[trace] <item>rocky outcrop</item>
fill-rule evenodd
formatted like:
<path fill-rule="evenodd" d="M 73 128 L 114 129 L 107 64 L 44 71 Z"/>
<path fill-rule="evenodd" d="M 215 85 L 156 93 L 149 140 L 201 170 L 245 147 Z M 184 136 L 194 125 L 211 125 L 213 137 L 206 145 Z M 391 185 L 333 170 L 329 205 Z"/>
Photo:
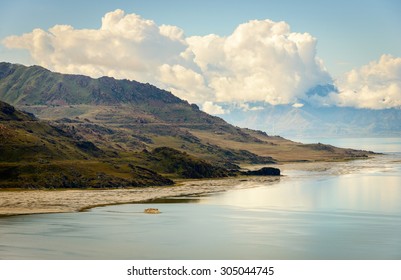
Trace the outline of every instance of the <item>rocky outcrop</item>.
<path fill-rule="evenodd" d="M 243 172 L 243 175 L 254 176 L 280 176 L 280 169 L 271 167 L 264 167 L 258 170 L 249 171 Z"/>

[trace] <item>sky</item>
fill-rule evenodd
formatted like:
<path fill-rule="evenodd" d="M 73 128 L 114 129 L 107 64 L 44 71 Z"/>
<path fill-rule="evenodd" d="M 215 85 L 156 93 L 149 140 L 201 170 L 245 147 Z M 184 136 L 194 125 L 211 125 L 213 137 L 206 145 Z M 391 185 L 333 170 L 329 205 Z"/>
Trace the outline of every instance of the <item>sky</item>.
<path fill-rule="evenodd" d="M 295 1 L 285 0 L 214 1 L 152 0 L 143 1 L 115 0 L 60 1 L 40 0 L 1 0 L 0 5 L 0 60 L 27 65 L 37 64 L 57 72 L 89 75 L 96 78 L 104 75 L 147 82 L 171 91 L 179 97 L 200 105 L 208 113 L 225 114 L 220 103 L 236 103 L 248 109 L 251 102 L 264 102 L 272 104 L 291 104 L 299 108 L 307 97 L 306 92 L 317 85 L 334 84 L 339 90 L 324 97 L 313 96 L 315 104 L 381 109 L 401 106 L 401 0 L 318 1 L 314 0 Z"/>

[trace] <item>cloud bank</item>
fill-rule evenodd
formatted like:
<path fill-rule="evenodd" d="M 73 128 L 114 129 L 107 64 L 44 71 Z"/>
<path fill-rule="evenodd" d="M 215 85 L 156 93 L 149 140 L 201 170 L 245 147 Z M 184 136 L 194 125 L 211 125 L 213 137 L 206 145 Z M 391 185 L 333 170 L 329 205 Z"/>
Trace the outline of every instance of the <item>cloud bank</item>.
<path fill-rule="evenodd" d="M 331 103 L 336 105 L 362 108 L 381 109 L 396 107 L 401 107 L 401 58 L 397 58 L 389 55 L 382 55 L 378 61 L 373 61 L 366 65 L 348 72 L 337 82 L 337 86 L 339 89 L 339 94 L 330 94 Z"/>
<path fill-rule="evenodd" d="M 9 48 L 19 48 L 28 50 L 34 61 L 41 66 L 63 73 L 85 74 L 93 77 L 110 76 L 148 82 L 171 91 L 176 95 L 191 102 L 201 104 L 203 109 L 209 113 L 222 114 L 227 112 L 215 102 L 234 102 L 246 108 L 247 102 L 266 102 L 272 104 L 300 104 L 299 100 L 306 98 L 305 92 L 316 85 L 332 83 L 332 78 L 316 54 L 317 40 L 309 34 L 291 32 L 290 27 L 287 23 L 268 20 L 253 20 L 240 25 L 228 36 L 224 37 L 213 34 L 202 36 L 187 37 L 179 27 L 168 25 L 157 25 L 154 21 L 145 19 L 135 14 L 127 14 L 120 9 L 104 15 L 100 29 L 76 29 L 67 25 L 56 25 L 48 30 L 36 29 L 30 33 L 5 38 L 2 43 Z M 352 71 L 338 81 L 339 94 L 331 94 L 325 102 L 342 106 L 350 106 L 374 108 L 386 108 L 400 105 L 400 79 L 401 59 L 384 55 L 379 61 Z"/>

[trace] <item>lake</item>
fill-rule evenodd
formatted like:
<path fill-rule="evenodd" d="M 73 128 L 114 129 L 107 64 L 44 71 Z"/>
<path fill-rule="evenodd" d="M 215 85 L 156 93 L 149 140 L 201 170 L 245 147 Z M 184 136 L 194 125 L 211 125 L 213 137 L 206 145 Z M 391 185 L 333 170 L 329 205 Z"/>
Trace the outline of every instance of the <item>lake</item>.
<path fill-rule="evenodd" d="M 332 164 L 331 168 L 319 170 L 284 170 L 282 178 L 276 183 L 251 185 L 247 188 L 198 196 L 191 196 L 160 199 L 150 203 L 118 205 L 94 208 L 86 212 L 74 213 L 29 215 L 0 218 L 0 259 L 7 259 L 295 259 L 401 259 L 401 138 L 366 138 L 360 139 L 296 139 L 305 142 L 319 142 L 341 146 L 371 150 L 387 153 L 372 159 Z M 158 215 L 143 215 L 143 210 L 150 207 L 159 208 L 162 213 Z"/>

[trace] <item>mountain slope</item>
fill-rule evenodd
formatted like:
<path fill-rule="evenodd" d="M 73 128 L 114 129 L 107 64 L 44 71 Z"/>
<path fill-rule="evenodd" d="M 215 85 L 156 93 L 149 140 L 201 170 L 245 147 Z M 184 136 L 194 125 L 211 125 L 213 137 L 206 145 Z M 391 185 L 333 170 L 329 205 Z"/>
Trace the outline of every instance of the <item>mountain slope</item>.
<path fill-rule="evenodd" d="M 168 185 L 174 182 L 160 175 L 153 171 L 131 163 L 122 161 L 116 164 L 110 161 L 112 158 L 88 140 L 76 139 L 73 135 L 44 121 L 39 120 L 31 114 L 20 111 L 8 104 L 0 101 L 0 188 L 70 188 L 142 186 L 151 185 Z"/>
<path fill-rule="evenodd" d="M 115 80 L 114 78 L 104 77 L 97 79 L 92 79 L 88 77 L 80 75 L 65 75 L 51 72 L 48 70 L 38 66 L 25 67 L 25 66 L 6 63 L 0 63 L 0 94 L 2 100 L 11 104 L 19 106 L 28 105 L 45 105 L 49 106 L 72 105 L 98 105 L 111 106 L 115 105 L 128 104 L 135 107 L 137 116 L 144 115 L 144 122 L 148 116 L 149 121 L 162 121 L 170 123 L 181 123 L 185 124 L 190 123 L 194 125 L 208 124 L 212 123 L 214 124 L 225 125 L 224 121 L 216 117 L 211 116 L 199 110 L 196 105 L 190 106 L 187 102 L 182 100 L 168 92 L 157 88 L 149 84 L 143 84 L 138 82 L 125 80 Z"/>
<path fill-rule="evenodd" d="M 84 159 L 88 157 L 96 157 L 101 155 L 103 152 L 90 142 L 80 141 L 72 137 L 66 132 L 45 122 L 39 120 L 31 114 L 19 111 L 9 104 L 0 101 L 0 161 L 16 162 L 23 160 L 31 160 L 35 159 L 50 160 L 73 159 Z"/>
<path fill-rule="evenodd" d="M 367 156 L 366 152 L 342 149 L 321 149 L 293 142 L 280 137 L 272 137 L 262 132 L 239 128 L 226 123 L 223 119 L 206 114 L 195 105 L 182 100 L 167 92 L 151 85 L 125 80 L 118 80 L 106 77 L 95 79 L 80 75 L 67 75 L 55 73 L 38 66 L 29 67 L 6 63 L 0 63 L 0 100 L 8 102 L 20 109 L 33 113 L 41 119 L 45 119 L 54 127 L 68 134 L 77 141 L 90 142 L 109 158 L 135 160 L 144 149 L 151 150 L 161 147 L 169 147 L 218 166 L 234 169 L 240 164 L 260 164 L 293 161 L 338 160 L 346 158 L 357 158 Z"/>

